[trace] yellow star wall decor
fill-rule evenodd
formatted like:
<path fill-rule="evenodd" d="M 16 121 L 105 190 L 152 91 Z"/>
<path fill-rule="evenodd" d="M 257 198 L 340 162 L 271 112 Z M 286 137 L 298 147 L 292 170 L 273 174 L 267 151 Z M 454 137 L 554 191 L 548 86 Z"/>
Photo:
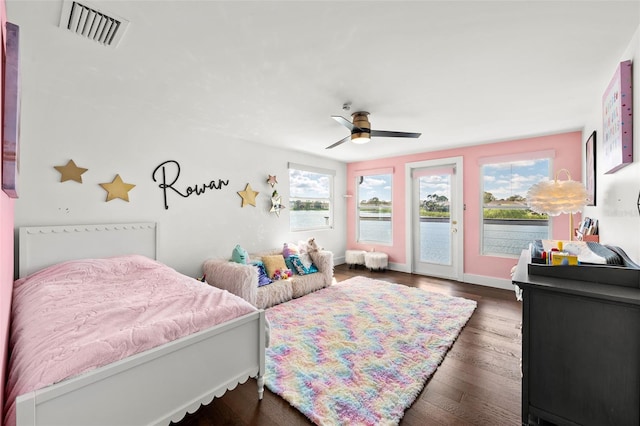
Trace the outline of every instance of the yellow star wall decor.
<path fill-rule="evenodd" d="M 67 164 L 63 166 L 53 166 L 59 173 L 60 171 L 61 177 L 60 182 L 64 182 L 70 180 L 82 183 L 82 179 L 81 175 L 89 169 L 78 167 L 73 160 L 69 160 Z"/>
<path fill-rule="evenodd" d="M 125 201 L 129 202 L 128 193 L 131 189 L 133 189 L 136 185 L 123 182 L 121 178 L 118 173 L 111 183 L 101 183 L 100 186 L 108 193 L 107 197 L 106 202 L 110 201 L 116 198 L 119 198 Z"/>
<path fill-rule="evenodd" d="M 240 207 L 244 207 L 248 204 L 253 205 L 255 208 L 256 204 L 256 200 L 255 202 L 256 196 L 260 193 L 256 191 L 253 191 L 249 183 L 247 183 L 247 184 L 244 191 L 240 191 L 236 192 L 242 197 L 242 206 Z"/>
<path fill-rule="evenodd" d="M 278 183 L 275 175 L 269 175 L 268 180 L 267 178 L 267 183 L 271 185 L 272 188 Z"/>

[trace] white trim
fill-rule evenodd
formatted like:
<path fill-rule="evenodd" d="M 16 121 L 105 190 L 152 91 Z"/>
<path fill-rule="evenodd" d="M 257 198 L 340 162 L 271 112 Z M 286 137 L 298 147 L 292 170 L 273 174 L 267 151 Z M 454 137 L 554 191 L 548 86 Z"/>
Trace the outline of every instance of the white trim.
<path fill-rule="evenodd" d="M 463 279 L 465 283 L 473 284 L 502 289 L 509 290 L 515 290 L 511 280 L 493 277 L 484 276 L 480 275 L 468 274 L 464 274 Z"/>
<path fill-rule="evenodd" d="M 477 161 L 479 165 L 493 164 L 506 163 L 530 160 L 534 160 L 550 158 L 555 158 L 555 150 L 552 149 L 548 150 L 525 152 L 515 153 L 496 156 L 480 157 Z"/>
<path fill-rule="evenodd" d="M 413 186 L 412 177 L 413 169 L 428 167 L 434 167 L 446 164 L 454 164 L 457 190 L 457 198 L 459 201 L 459 215 L 451 211 L 452 217 L 455 217 L 457 221 L 457 231 L 460 241 L 457 247 L 457 251 L 451 254 L 456 258 L 457 263 L 454 273 L 454 277 L 445 277 L 443 278 L 462 280 L 464 272 L 464 180 L 463 176 L 464 164 L 462 156 L 449 157 L 409 163 L 405 163 L 405 254 L 408 261 L 409 272 L 413 272 L 413 225 L 412 208 L 411 203 L 413 199 Z"/>
<path fill-rule="evenodd" d="M 411 274 L 411 270 L 410 266 L 406 263 L 403 264 L 399 263 L 391 262 L 387 265 L 390 270 L 407 273 Z"/>
<path fill-rule="evenodd" d="M 360 170 L 356 170 L 353 172 L 355 177 L 356 176 L 367 176 L 385 174 L 394 174 L 395 169 L 393 168 L 395 167 L 387 167 L 383 168 L 368 169 Z"/>
<path fill-rule="evenodd" d="M 493 277 L 470 274 L 464 274 L 461 282 L 464 284 L 470 284 L 512 291 L 514 287 L 511 280 Z M 409 264 L 393 263 L 389 263 L 388 269 L 394 271 L 407 273 L 411 274 L 411 269 Z M 424 275 L 419 275 L 422 277 L 431 277 Z M 441 278 L 441 277 L 433 276 L 433 278 Z M 443 279 L 447 279 L 449 278 L 442 277 Z"/>
<path fill-rule="evenodd" d="M 306 171 L 315 173 L 319 174 L 323 174 L 330 175 L 336 177 L 336 171 L 331 169 L 327 169 L 318 167 L 305 165 L 297 163 L 289 162 L 288 165 L 288 169 L 293 169 Z"/>

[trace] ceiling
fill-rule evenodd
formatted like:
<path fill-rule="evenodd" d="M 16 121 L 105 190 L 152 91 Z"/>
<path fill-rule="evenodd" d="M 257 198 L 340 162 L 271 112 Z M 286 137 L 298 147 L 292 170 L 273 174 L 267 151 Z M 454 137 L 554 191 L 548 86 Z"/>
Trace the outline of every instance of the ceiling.
<path fill-rule="evenodd" d="M 58 27 L 63 0 L 34 1 L 6 0 L 8 19 L 21 27 L 21 60 L 32 66 L 46 64 L 47 72 L 74 83 L 75 91 L 62 84 L 47 87 L 50 96 L 77 97 L 79 103 L 99 102 L 106 110 L 129 109 L 138 119 L 130 125 L 147 126 L 168 117 L 180 126 L 193 126 L 215 141 L 243 140 L 310 153 L 349 162 L 576 130 L 581 130 L 640 22 L 640 1 L 410 1 L 150 1 L 78 1 L 106 13 L 131 21 L 117 47 L 105 47 Z M 330 150 L 324 149 L 350 133 L 329 116 L 369 110 L 372 129 L 423 133 L 419 139 L 375 138 L 366 146 L 347 143 Z M 351 111 L 342 111 L 345 102 L 351 102 Z"/>

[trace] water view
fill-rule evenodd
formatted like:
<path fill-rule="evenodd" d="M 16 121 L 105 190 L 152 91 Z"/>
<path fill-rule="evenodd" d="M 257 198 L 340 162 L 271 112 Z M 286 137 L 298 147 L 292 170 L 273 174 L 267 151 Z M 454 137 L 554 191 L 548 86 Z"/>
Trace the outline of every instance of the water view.
<path fill-rule="evenodd" d="M 499 221 L 493 223 L 485 222 L 483 240 L 486 254 L 519 256 L 521 250 L 527 248 L 531 241 L 537 239 L 546 239 L 548 230 L 546 222 L 531 225 L 518 221 L 511 222 Z M 451 230 L 449 222 L 427 221 L 420 222 L 420 259 L 425 262 L 441 264 L 451 264 L 451 251 L 449 237 Z M 374 242 L 387 241 L 391 240 L 391 222 L 382 220 L 361 220 L 360 225 L 360 240 Z M 317 227 L 326 226 L 329 216 L 327 211 L 290 211 L 290 218 L 292 229 L 307 229 Z"/>

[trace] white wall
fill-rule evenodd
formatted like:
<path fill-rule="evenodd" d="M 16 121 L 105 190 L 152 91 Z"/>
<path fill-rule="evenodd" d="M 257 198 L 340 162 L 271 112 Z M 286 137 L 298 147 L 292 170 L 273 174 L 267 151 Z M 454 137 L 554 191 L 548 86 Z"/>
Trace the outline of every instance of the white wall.
<path fill-rule="evenodd" d="M 45 111 L 46 93 L 31 93 L 24 101 L 20 193 L 16 205 L 15 226 L 144 221 L 156 221 L 159 225 L 159 259 L 186 274 L 199 277 L 202 261 L 210 257 L 229 257 L 235 244 L 240 244 L 250 251 L 279 247 L 282 243 L 315 236 L 320 245 L 341 255 L 345 250 L 346 220 L 344 193 L 346 168 L 344 163 L 316 158 L 305 154 L 284 151 L 246 142 L 196 134 L 187 128 L 173 132 L 160 122 L 142 123 L 148 129 L 145 136 L 133 136 L 137 127 L 124 125 L 116 119 L 112 122 L 117 129 L 101 133 L 86 125 L 71 126 L 52 132 L 55 123 L 66 119 L 66 114 Z M 269 212 L 272 188 L 267 182 L 268 175 L 277 175 L 278 184 L 274 187 L 288 201 L 288 161 L 336 170 L 334 226 L 331 230 L 290 233 L 289 228 L 289 210 L 284 208 L 279 217 Z M 204 194 L 183 198 L 168 190 L 168 209 L 164 208 L 163 191 L 152 178 L 153 170 L 166 160 L 177 160 L 181 167 L 180 176 L 174 187 L 186 193 L 186 187 L 221 179 L 230 181 L 220 190 L 206 190 Z M 117 199 L 105 203 L 107 193 L 98 184 L 111 181 L 118 173 L 125 182 L 137 185 L 129 193 L 129 202 Z M 81 184 L 71 181 L 60 183 L 60 175 L 53 166 L 66 164 L 72 158 L 78 166 L 88 168 Z M 257 206 L 240 207 L 242 199 L 236 192 L 244 190 L 247 183 L 260 193 L 256 199 Z M 80 121 L 96 121 L 94 110 L 83 114 L 79 110 L 70 115 Z"/>
<path fill-rule="evenodd" d="M 633 86 L 633 140 L 634 162 L 612 174 L 605 174 L 604 166 L 600 160 L 603 156 L 602 143 L 602 97 L 593 100 L 594 110 L 586 122 L 583 132 L 583 139 L 585 143 L 592 131 L 596 130 L 596 171 L 596 206 L 585 208 L 583 214 L 589 217 L 598 218 L 600 227 L 600 243 L 618 245 L 624 249 L 633 260 L 640 261 L 640 216 L 637 206 L 640 188 L 640 26 L 618 62 L 610 64 L 610 74 L 604 77 L 601 86 L 600 94 L 604 93 L 620 61 L 632 60 L 633 64 L 632 82 Z M 583 145 L 583 159 L 585 153 Z"/>
<path fill-rule="evenodd" d="M 54 98 L 47 93 L 48 84 L 64 84 L 42 64 L 25 54 L 23 65 L 20 192 L 15 205 L 15 226 L 145 221 L 156 221 L 159 225 L 159 259 L 187 275 L 201 276 L 201 262 L 210 257 L 228 257 L 236 243 L 251 251 L 281 246 L 285 241 L 295 241 L 315 236 L 320 245 L 342 257 L 345 249 L 346 218 L 344 193 L 346 168 L 345 163 L 314 157 L 303 153 L 282 150 L 204 132 L 186 117 L 182 117 L 170 111 L 147 114 L 135 99 L 124 99 L 122 111 L 107 111 L 100 107 L 100 97 L 88 92 L 80 103 L 78 97 Z M 289 161 L 335 170 L 334 228 L 330 230 L 290 233 L 289 228 L 289 209 L 284 209 L 280 216 L 269 212 L 272 187 L 266 183 L 269 175 L 276 175 L 278 183 L 275 187 L 287 205 L 289 197 L 287 165 Z M 221 179 L 230 181 L 222 190 L 208 190 L 202 195 L 183 198 L 174 193 L 168 193 L 169 210 L 164 208 L 163 192 L 152 178 L 153 169 L 167 160 L 176 160 L 181 166 L 180 180 L 173 186 L 185 193 L 187 187 Z M 129 193 L 130 202 L 117 199 L 105 203 L 107 192 L 98 184 L 112 181 L 117 173 L 125 182 L 137 185 Z M 89 170 L 82 175 L 83 184 L 72 181 L 60 183 L 60 174 L 53 166 L 66 164 L 69 159 Z M 236 192 L 244 190 L 247 182 L 259 193 L 256 206 L 241 207 L 241 198 Z M 97 76 L 96 85 L 102 84 Z"/>

